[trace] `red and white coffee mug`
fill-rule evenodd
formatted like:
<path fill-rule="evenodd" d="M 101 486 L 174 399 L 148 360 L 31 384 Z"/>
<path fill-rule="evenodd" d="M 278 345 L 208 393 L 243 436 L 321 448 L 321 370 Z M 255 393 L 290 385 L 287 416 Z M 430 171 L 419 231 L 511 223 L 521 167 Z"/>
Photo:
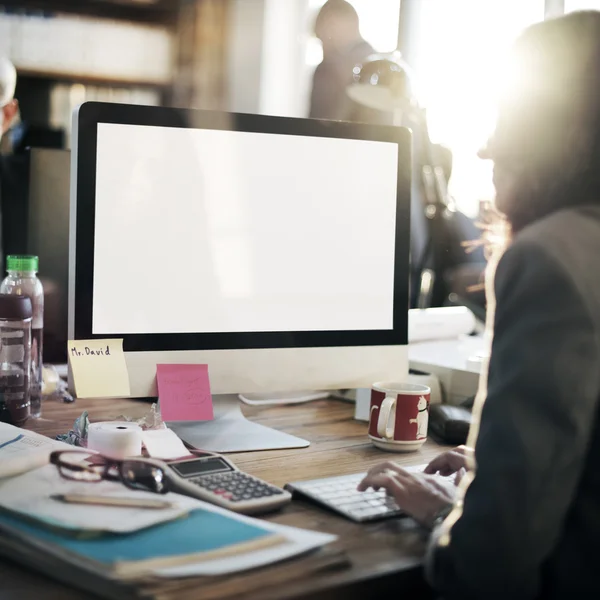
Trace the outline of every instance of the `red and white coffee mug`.
<path fill-rule="evenodd" d="M 376 446 L 382 449 L 399 452 L 412 451 L 420 448 L 427 438 L 428 416 L 431 390 L 428 386 L 408 383 L 390 382 L 380 382 L 372 385 L 371 396 L 369 430 L 369 437 Z"/>

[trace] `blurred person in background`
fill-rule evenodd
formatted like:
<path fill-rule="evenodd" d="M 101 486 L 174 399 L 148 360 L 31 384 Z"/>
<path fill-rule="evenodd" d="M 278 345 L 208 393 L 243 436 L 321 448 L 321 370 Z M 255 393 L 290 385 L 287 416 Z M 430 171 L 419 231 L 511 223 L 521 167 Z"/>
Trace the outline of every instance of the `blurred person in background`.
<path fill-rule="evenodd" d="M 19 111 L 18 102 L 14 97 L 17 79 L 16 69 L 10 60 L 0 55 L 0 141 L 11 128 L 18 119 Z M 6 221 L 6 196 L 10 195 L 7 191 L 12 187 L 14 176 L 13 169 L 8 165 L 5 157 L 0 156 L 0 267 L 3 277 L 4 269 L 4 254 L 7 235 L 10 235 L 9 229 L 11 224 Z"/>
<path fill-rule="evenodd" d="M 437 219 L 426 218 L 425 211 L 430 198 L 439 194 L 428 189 L 423 178 L 423 167 L 427 165 L 442 167 L 445 181 L 449 180 L 452 169 L 452 155 L 450 150 L 431 142 L 424 112 L 417 108 L 410 74 L 406 72 L 402 88 L 407 100 L 407 109 L 402 116 L 402 124 L 413 129 L 414 154 L 411 220 L 411 288 L 410 307 L 443 306 L 453 295 L 460 304 L 468 299 L 471 304 L 484 310 L 485 302 L 482 294 L 470 291 L 472 285 L 480 283 L 482 270 L 485 266 L 484 254 L 479 248 L 467 255 L 461 242 L 477 239 L 479 233 L 471 220 L 459 211 L 444 211 L 446 199 L 438 198 L 444 206 L 436 208 Z M 376 56 L 372 47 L 361 37 L 358 14 L 352 5 L 344 0 L 328 0 L 317 15 L 314 32 L 323 45 L 323 60 L 314 73 L 310 112 L 310 118 L 353 121 L 374 124 L 393 125 L 395 112 L 381 110 L 353 101 L 347 91 L 355 79 L 354 68 L 370 58 L 376 62 L 385 62 L 385 56 Z M 434 281 L 425 291 L 422 285 L 424 273 L 426 281 Z"/>
<path fill-rule="evenodd" d="M 28 206 L 29 180 L 29 155 L 25 148 L 38 145 L 34 137 L 30 135 L 28 139 L 21 135 L 15 145 L 15 139 L 5 140 L 10 151 L 0 155 L 0 273 L 3 279 L 5 272 L 5 259 L 7 254 L 27 254 Z M 41 256 L 41 264 L 45 301 L 45 338 L 44 351 L 45 359 L 64 363 L 64 340 L 67 338 L 60 319 L 60 307 L 58 303 L 60 297 L 57 293 L 57 283 L 43 277 L 44 264 Z M 0 57 L 0 138 L 12 138 L 18 127 L 26 130 L 20 120 L 19 102 L 14 98 L 17 81 L 17 73 L 13 64 L 5 57 Z M 60 346 L 52 340 L 62 340 Z"/>
<path fill-rule="evenodd" d="M 474 409 L 468 448 L 445 453 L 430 463 L 425 475 L 409 473 L 391 461 L 372 468 L 358 489 L 385 488 L 408 514 L 433 531 L 426 563 L 429 580 L 444 599 L 531 600 L 600 597 L 600 468 L 600 100 L 600 11 L 575 12 L 533 26 L 516 41 L 512 56 L 519 85 L 508 85 L 500 101 L 495 131 L 481 157 L 493 160 L 496 205 L 510 227 L 509 243 L 495 270 L 494 287 L 488 286 L 493 324 L 492 353 Z M 427 474 L 465 473 L 457 489 Z"/>
<path fill-rule="evenodd" d="M 17 119 L 19 111 L 18 102 L 14 97 L 17 79 L 17 74 L 14 65 L 5 57 L 0 57 L 0 135 L 3 135 L 10 129 Z"/>
<path fill-rule="evenodd" d="M 353 67 L 375 51 L 362 37 L 359 28 L 359 17 L 353 6 L 345 0 L 328 0 L 323 6 L 318 14 L 315 24 L 315 35 L 321 41 L 323 48 L 323 59 L 314 72 L 309 117 L 311 118 L 337 120 L 364 120 L 354 114 L 358 109 L 347 96 L 347 87 L 353 82 Z"/>

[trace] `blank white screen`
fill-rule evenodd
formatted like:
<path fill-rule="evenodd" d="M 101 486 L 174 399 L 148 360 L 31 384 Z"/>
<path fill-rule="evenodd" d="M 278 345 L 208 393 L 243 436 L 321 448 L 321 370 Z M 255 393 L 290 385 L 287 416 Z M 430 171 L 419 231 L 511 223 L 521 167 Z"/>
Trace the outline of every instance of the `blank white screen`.
<path fill-rule="evenodd" d="M 98 124 L 92 330 L 93 334 L 393 330 L 394 260 L 398 155 L 397 144 L 353 140 L 225 131 L 112 124 Z"/>

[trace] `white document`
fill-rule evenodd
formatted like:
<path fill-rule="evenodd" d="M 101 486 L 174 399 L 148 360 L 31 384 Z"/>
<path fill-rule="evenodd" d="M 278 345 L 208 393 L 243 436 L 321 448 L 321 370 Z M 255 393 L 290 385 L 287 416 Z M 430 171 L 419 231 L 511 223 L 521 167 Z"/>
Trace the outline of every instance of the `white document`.
<path fill-rule="evenodd" d="M 53 525 L 76 530 L 128 533 L 185 515 L 195 509 L 203 509 L 258 526 L 285 537 L 287 541 L 274 547 L 256 551 L 250 551 L 234 556 L 173 568 L 156 570 L 154 574 L 167 578 L 172 578 L 205 575 L 222 575 L 250 569 L 281 561 L 313 550 L 335 540 L 337 536 L 279 525 L 241 515 L 196 499 L 175 494 L 160 495 L 129 490 L 117 482 L 82 483 L 64 480 L 53 465 L 46 466 L 19 476 L 0 481 L 0 507 L 41 520 Z M 147 509 L 70 504 L 51 499 L 52 494 L 84 493 L 113 497 L 164 499 L 176 505 L 173 509 Z"/>
<path fill-rule="evenodd" d="M 454 307 L 438 307 L 426 309 L 410 309 L 408 317 L 408 338 L 410 344 L 432 340 L 455 339 L 463 335 L 469 335 L 476 330 L 477 322 L 471 310 L 462 306 Z"/>
<path fill-rule="evenodd" d="M 0 478 L 13 476 L 36 468 L 48 463 L 50 453 L 55 450 L 66 449 L 72 449 L 73 447 L 60 441 L 54 440 L 34 432 L 18 428 L 8 424 L 0 423 Z"/>
<path fill-rule="evenodd" d="M 122 483 L 105 481 L 94 483 L 87 483 L 67 480 L 60 475 L 56 466 L 48 465 L 15 477 L 0 480 L 0 507 L 67 529 L 124 533 L 131 532 L 182 516 L 198 506 L 198 501 L 191 498 L 174 494 L 159 495 L 154 493 L 129 490 Z M 141 499 L 158 499 L 172 502 L 175 507 L 168 509 L 149 509 L 62 503 L 49 497 L 56 494 L 84 494 Z"/>
<path fill-rule="evenodd" d="M 262 527 L 276 534 L 284 535 L 288 541 L 283 544 L 261 550 L 248 552 L 234 556 L 182 566 L 156 570 L 154 574 L 160 577 L 171 578 L 198 576 L 213 576 L 230 574 L 276 563 L 314 550 L 336 540 L 338 536 L 276 524 L 260 520 L 258 524 Z M 258 519 L 234 514 L 220 507 L 203 503 L 205 509 L 239 519 L 241 521 L 256 525 Z"/>
<path fill-rule="evenodd" d="M 166 460 L 170 460 L 191 455 L 190 452 L 185 446 L 177 434 L 170 429 L 165 428 L 154 430 L 146 430 L 142 432 L 142 440 L 150 457 Z"/>

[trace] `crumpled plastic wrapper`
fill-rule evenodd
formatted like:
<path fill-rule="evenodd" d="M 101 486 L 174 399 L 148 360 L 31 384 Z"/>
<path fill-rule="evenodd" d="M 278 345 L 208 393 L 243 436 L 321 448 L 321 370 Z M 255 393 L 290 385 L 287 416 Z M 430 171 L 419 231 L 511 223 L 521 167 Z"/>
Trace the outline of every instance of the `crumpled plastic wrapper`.
<path fill-rule="evenodd" d="M 78 447 L 87 447 L 87 438 L 89 423 L 88 411 L 84 411 L 81 416 L 75 420 L 73 428 L 67 434 L 59 434 L 56 439 Z M 112 420 L 129 422 L 138 424 L 143 430 L 158 429 L 162 429 L 166 427 L 162 419 L 158 408 L 158 404 L 154 403 L 146 414 L 142 417 L 138 419 L 133 419 L 125 415 L 122 415 Z"/>
<path fill-rule="evenodd" d="M 113 420 L 136 423 L 144 430 L 164 429 L 166 426 L 163 421 L 158 407 L 158 403 L 153 403 L 149 411 L 142 417 L 137 419 L 133 419 L 126 415 L 121 415 Z"/>
<path fill-rule="evenodd" d="M 87 447 L 87 437 L 89 425 L 88 411 L 84 411 L 75 421 L 72 429 L 68 433 L 57 435 L 56 439 L 75 446 L 82 447 Z"/>

